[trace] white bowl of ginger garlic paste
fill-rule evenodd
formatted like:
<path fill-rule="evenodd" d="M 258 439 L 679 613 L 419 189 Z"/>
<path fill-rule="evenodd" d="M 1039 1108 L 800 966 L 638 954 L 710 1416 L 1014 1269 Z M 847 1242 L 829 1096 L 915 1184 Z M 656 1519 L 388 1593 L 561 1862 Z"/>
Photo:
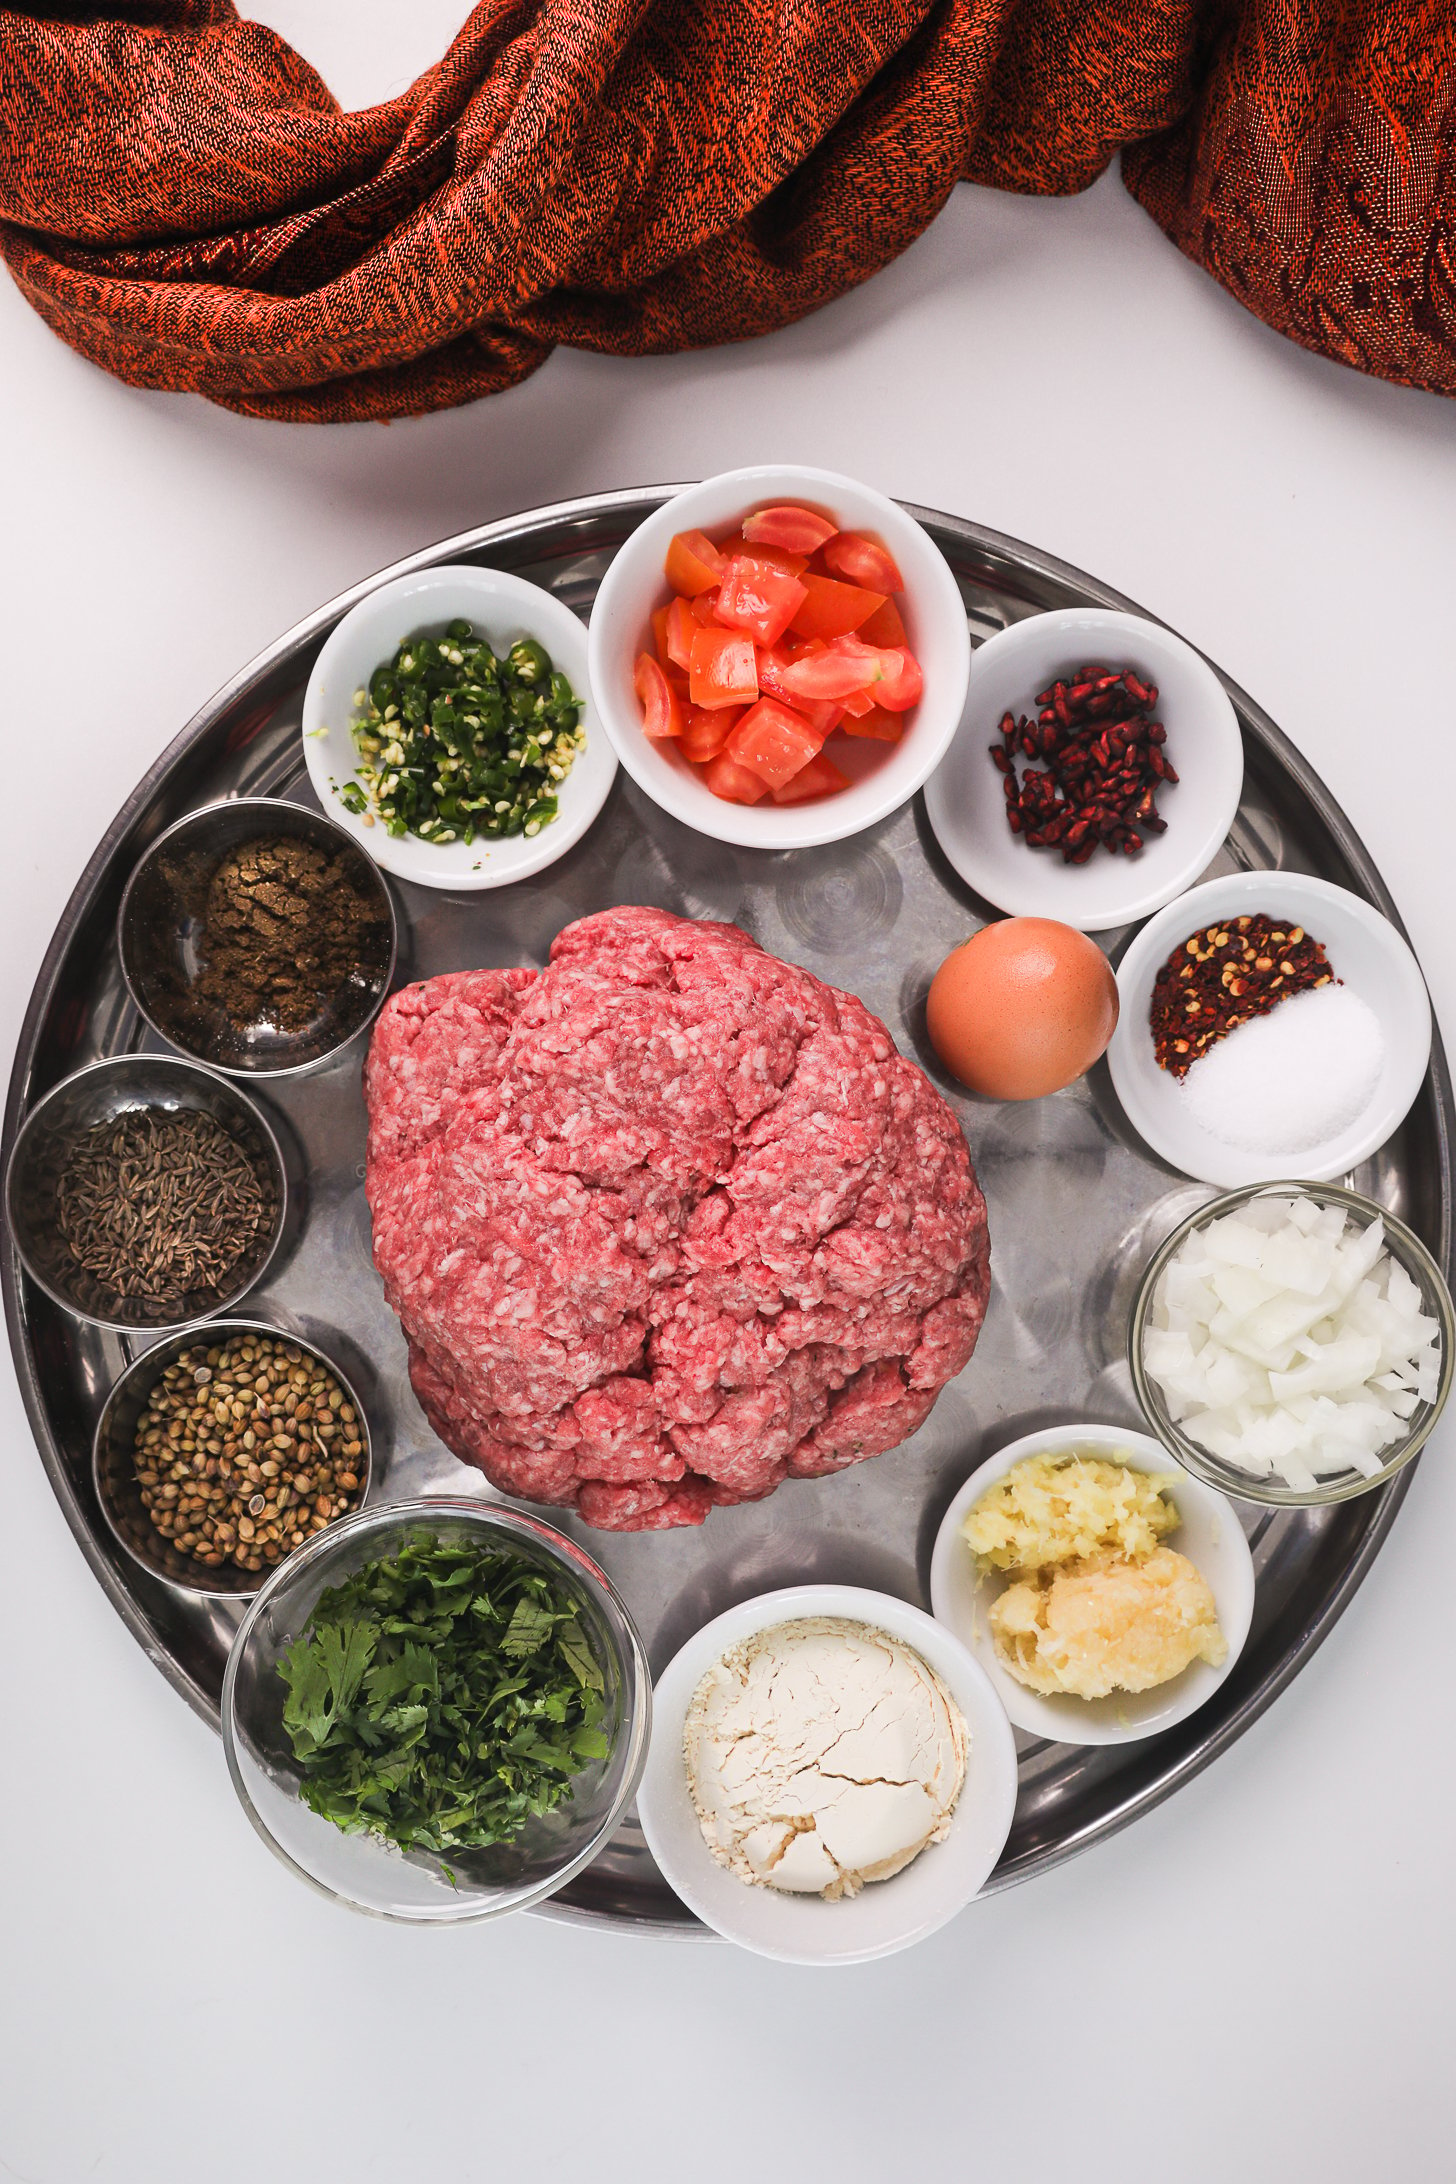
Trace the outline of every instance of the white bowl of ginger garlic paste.
<path fill-rule="evenodd" d="M 935 1617 L 964 1641 L 984 1667 L 1013 1725 L 1026 1734 L 1071 1746 L 1129 1743 L 1173 1727 L 1207 1703 L 1235 1668 L 1248 1636 L 1256 1596 L 1252 1555 L 1236 1510 L 1227 1498 L 1186 1471 L 1161 1443 L 1146 1433 L 1097 1424 L 1074 1424 L 1042 1429 L 1013 1441 L 973 1471 L 946 1510 L 932 1552 L 930 1587 Z M 1119 1692 L 1090 1701 L 1070 1694 L 1040 1695 L 1016 1679 L 998 1657 L 989 1622 L 990 1607 L 1011 1579 L 1004 1571 L 981 1572 L 961 1529 L 971 1508 L 1022 1460 L 1041 1453 L 1063 1459 L 1078 1455 L 1110 1461 L 1171 1482 L 1168 1491 L 1182 1521 L 1165 1543 L 1193 1563 L 1211 1589 L 1228 1652 L 1218 1667 L 1198 1659 L 1169 1681 L 1139 1693 Z"/>
<path fill-rule="evenodd" d="M 852 1964 L 897 1953 L 937 1931 L 980 1892 L 996 1864 L 1011 1827 L 1017 1791 L 1016 1750 L 1010 1724 L 988 1676 L 959 1639 L 921 1610 L 889 1595 L 854 1587 L 820 1584 L 786 1588 L 745 1601 L 706 1624 L 686 1643 L 656 1681 L 652 1743 L 638 1794 L 638 1813 L 649 1848 L 665 1877 L 690 1910 L 721 1936 L 763 1956 L 798 1965 Z M 690 1793 L 684 1751 L 685 1724 L 700 1682 L 730 1648 L 778 1626 L 806 1618 L 831 1618 L 881 1631 L 916 1653 L 940 1680 L 965 1719 L 968 1736 L 965 1778 L 944 1840 L 930 1843 L 901 1871 L 836 1900 L 749 1883 L 718 1861 L 706 1842 Z"/>

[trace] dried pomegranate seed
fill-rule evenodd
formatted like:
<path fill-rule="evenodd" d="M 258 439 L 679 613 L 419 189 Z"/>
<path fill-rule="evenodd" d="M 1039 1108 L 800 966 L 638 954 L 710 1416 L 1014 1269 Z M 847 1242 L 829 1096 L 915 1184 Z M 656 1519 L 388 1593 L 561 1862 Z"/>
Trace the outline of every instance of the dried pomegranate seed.
<path fill-rule="evenodd" d="M 1085 864 L 1098 848 L 1131 856 L 1143 847 L 1145 833 L 1167 830 L 1154 801 L 1157 784 L 1175 785 L 1179 777 L 1166 757 L 1166 728 L 1151 716 L 1159 691 L 1131 671 L 1086 666 L 1037 695 L 1038 719 L 1005 713 L 998 725 L 1001 742 L 988 746 L 994 765 L 1003 776 L 1009 826 L 1032 847 L 1056 847 L 1067 863 Z M 1018 756 L 1029 762 L 1019 780 L 1015 769 Z"/>

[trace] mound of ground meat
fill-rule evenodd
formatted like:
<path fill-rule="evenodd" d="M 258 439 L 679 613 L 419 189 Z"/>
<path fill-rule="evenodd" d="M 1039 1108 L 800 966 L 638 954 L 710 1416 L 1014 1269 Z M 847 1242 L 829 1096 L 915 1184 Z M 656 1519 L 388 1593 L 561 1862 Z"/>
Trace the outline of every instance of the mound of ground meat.
<path fill-rule="evenodd" d="M 596 1526 L 648 1530 L 701 1522 L 710 1507 L 764 1497 L 784 1479 L 822 1476 L 897 1445 L 923 1421 L 940 1389 L 969 1359 L 984 1315 L 989 1285 L 986 1213 L 960 1129 L 946 1104 L 860 1001 L 769 955 L 737 928 L 629 906 L 582 919 L 558 935 L 547 967 L 444 975 L 397 992 L 378 1019 L 367 1063 L 368 1181 L 376 1264 L 408 1338 L 412 1384 L 432 1426 L 449 1447 L 511 1496 L 574 1508 Z"/>

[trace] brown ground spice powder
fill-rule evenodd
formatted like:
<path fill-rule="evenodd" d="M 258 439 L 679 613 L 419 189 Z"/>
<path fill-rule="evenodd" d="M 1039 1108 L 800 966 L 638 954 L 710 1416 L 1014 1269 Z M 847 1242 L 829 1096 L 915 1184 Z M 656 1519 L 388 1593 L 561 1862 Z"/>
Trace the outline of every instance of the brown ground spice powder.
<path fill-rule="evenodd" d="M 1261 914 L 1247 914 L 1190 934 L 1158 972 L 1149 1013 L 1157 1064 L 1181 1080 L 1200 1057 L 1237 1024 L 1271 1012 L 1283 998 L 1336 981 L 1323 947 L 1300 927 L 1281 924 Z"/>
<path fill-rule="evenodd" d="M 286 1034 L 304 1030 L 356 974 L 378 923 L 378 905 L 358 890 L 345 857 L 294 838 L 277 837 L 245 843 L 222 860 L 211 877 L 203 919 L 202 970 L 193 990 L 195 998 L 216 1007 L 239 1031 L 267 1022 Z"/>

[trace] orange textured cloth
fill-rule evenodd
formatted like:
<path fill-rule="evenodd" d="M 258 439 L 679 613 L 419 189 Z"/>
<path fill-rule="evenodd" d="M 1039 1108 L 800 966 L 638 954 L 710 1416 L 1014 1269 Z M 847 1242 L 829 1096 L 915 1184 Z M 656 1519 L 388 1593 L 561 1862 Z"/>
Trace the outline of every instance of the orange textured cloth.
<path fill-rule="evenodd" d="M 920 234 L 961 178 L 1023 191 L 1063 193 L 1086 187 L 1120 149 L 1128 186 L 1175 242 L 1276 329 L 1359 368 L 1421 387 L 1456 393 L 1456 9 L 1450 0 L 831 0 L 482 0 L 444 58 L 401 99 L 347 115 L 289 45 L 221 0 L 119 0 L 111 7 L 0 8 L 0 246 L 22 291 L 65 341 L 133 384 L 195 391 L 248 413 L 298 419 L 385 417 L 460 403 L 522 379 L 559 343 L 621 354 L 683 349 L 759 334 L 797 318 L 875 272 Z"/>

